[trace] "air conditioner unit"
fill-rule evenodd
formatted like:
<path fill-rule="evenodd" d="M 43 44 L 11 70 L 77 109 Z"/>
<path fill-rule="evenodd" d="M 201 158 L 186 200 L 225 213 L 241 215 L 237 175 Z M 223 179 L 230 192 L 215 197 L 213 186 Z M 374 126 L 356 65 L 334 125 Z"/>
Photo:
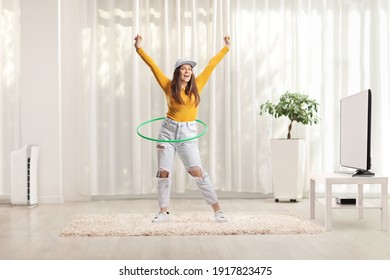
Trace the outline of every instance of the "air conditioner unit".
<path fill-rule="evenodd" d="M 37 180 L 38 172 L 38 165 L 39 147 L 32 145 L 26 145 L 20 149 L 11 152 L 11 176 L 10 180 L 11 186 L 11 205 L 18 205 L 35 206 L 38 202 Z"/>

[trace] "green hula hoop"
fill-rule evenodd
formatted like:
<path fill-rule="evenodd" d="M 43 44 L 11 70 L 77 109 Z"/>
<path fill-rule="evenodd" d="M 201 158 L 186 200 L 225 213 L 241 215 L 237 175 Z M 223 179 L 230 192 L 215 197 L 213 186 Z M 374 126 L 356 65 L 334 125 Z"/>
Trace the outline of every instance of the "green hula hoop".
<path fill-rule="evenodd" d="M 184 142 L 193 140 L 198 138 L 202 136 L 207 132 L 208 128 L 206 124 L 200 120 L 196 119 L 196 122 L 201 123 L 199 124 L 203 125 L 204 129 L 201 133 L 189 138 L 179 139 L 170 140 L 166 139 L 160 139 L 148 137 L 140 133 L 139 129 L 147 124 L 157 121 L 166 119 L 164 118 L 166 117 L 159 117 L 144 122 L 137 126 L 137 134 L 141 137 L 148 140 L 158 142 Z"/>

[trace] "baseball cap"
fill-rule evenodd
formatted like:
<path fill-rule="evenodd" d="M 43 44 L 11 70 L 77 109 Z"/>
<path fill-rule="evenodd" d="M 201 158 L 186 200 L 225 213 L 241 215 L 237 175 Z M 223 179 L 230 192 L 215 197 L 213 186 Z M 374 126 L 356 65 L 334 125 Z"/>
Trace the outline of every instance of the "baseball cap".
<path fill-rule="evenodd" d="M 193 61 L 187 59 L 181 58 L 180 58 L 176 61 L 175 65 L 174 69 L 175 69 L 185 64 L 188 64 L 192 66 L 193 69 L 195 67 L 197 63 Z"/>

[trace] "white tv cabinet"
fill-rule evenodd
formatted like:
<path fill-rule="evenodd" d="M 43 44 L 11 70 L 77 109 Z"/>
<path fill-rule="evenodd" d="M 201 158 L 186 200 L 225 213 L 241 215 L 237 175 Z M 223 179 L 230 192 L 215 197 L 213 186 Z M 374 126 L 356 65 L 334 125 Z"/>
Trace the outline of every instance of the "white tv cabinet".
<path fill-rule="evenodd" d="M 335 173 L 326 173 L 318 172 L 310 174 L 310 219 L 315 219 L 315 204 L 316 200 L 321 201 L 320 199 L 316 199 L 316 194 L 315 192 L 317 183 L 321 183 L 325 185 L 325 199 L 321 199 L 325 206 L 325 228 L 328 232 L 332 227 L 332 222 L 331 213 L 332 209 L 353 208 L 358 210 L 358 218 L 363 219 L 363 209 L 377 209 L 381 210 L 381 230 L 386 231 L 388 230 L 388 177 L 379 177 L 375 176 L 371 177 L 353 177 L 349 174 Z M 333 199 L 332 190 L 333 185 L 337 185 L 338 184 L 357 184 L 357 195 L 356 204 L 351 205 L 345 204 L 346 205 L 336 204 Z M 380 205 L 372 205 L 363 201 L 363 186 L 366 185 L 376 184 L 381 185 L 381 201 Z"/>

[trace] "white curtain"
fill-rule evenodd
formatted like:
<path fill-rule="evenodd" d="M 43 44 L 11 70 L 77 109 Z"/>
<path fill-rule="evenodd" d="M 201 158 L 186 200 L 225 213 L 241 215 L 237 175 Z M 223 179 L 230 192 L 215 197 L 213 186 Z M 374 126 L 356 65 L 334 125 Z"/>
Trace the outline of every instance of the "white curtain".
<path fill-rule="evenodd" d="M 223 47 L 223 35 L 230 34 L 232 40 L 230 51 L 216 69 L 203 91 L 198 118 L 208 124 L 209 132 L 198 141 L 204 166 L 218 191 L 272 193 L 269 139 L 286 136 L 287 120 L 258 116 L 258 106 L 269 99 L 276 101 L 286 90 L 302 92 L 319 101 L 321 121 L 319 125 L 305 127 L 297 125 L 293 128 L 293 136 L 306 138 L 307 150 L 306 173 L 317 170 L 332 171 L 339 168 L 338 157 L 339 98 L 370 88 L 373 93 L 372 170 L 379 174 L 390 171 L 388 141 L 389 135 L 389 71 L 390 5 L 387 1 L 353 0 L 343 1 L 309 0 L 230 0 L 167 0 L 161 1 L 89 0 L 80 2 L 85 18 L 82 28 L 85 83 L 86 117 L 88 154 L 86 163 L 88 176 L 87 192 L 92 195 L 119 195 L 149 193 L 155 192 L 156 155 L 155 143 L 140 138 L 136 133 L 136 128 L 141 122 L 165 115 L 166 107 L 164 96 L 149 69 L 134 51 L 133 38 L 139 32 L 144 38 L 143 47 L 170 78 L 175 60 L 180 57 L 191 57 L 199 63 L 194 70 L 197 75 L 206 65 L 209 59 Z M 181 163 L 177 161 L 174 175 L 173 192 L 183 192 L 194 188 L 190 177 L 185 171 Z M 147 132 L 154 137 L 158 129 L 151 126 Z"/>
<path fill-rule="evenodd" d="M 19 61 L 20 57 L 19 50 L 20 39 L 19 10 L 19 1 L 11 0 L 0 0 L 0 195 L 9 196 L 10 192 L 9 184 L 10 180 L 10 152 L 18 147 L 19 141 L 19 132 L 20 128 L 19 113 L 19 72 L 20 66 Z"/>

